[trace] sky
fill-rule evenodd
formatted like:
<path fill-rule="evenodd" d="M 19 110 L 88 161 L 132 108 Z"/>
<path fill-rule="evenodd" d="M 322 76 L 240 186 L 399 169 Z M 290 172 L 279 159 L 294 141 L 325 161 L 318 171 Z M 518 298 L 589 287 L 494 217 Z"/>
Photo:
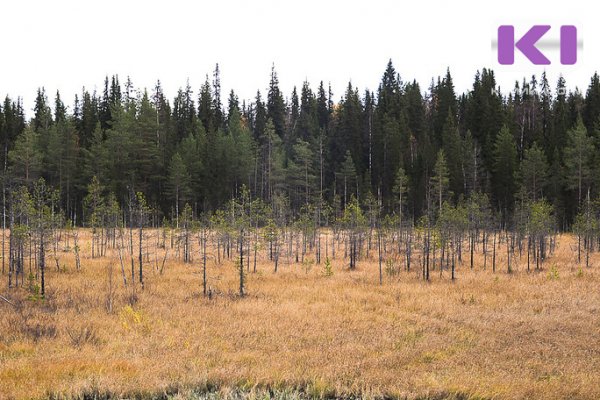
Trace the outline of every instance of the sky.
<path fill-rule="evenodd" d="M 350 81 L 361 90 L 376 90 L 388 60 L 392 60 L 403 81 L 417 80 L 425 91 L 434 77 L 442 76 L 449 67 L 458 93 L 470 90 L 476 70 L 493 68 L 502 91 L 511 90 L 516 81 L 546 72 L 553 88 L 560 74 L 566 79 L 568 87 L 586 90 L 591 76 L 600 65 L 600 25 L 589 1 L 573 0 L 569 2 L 508 0 L 499 2 L 430 0 L 409 2 L 381 0 L 362 1 L 316 0 L 291 1 L 273 0 L 156 1 L 152 0 L 20 0 L 3 2 L 0 7 L 0 96 L 23 97 L 27 115 L 31 117 L 36 88 L 44 86 L 51 100 L 58 89 L 66 105 L 72 105 L 75 93 L 80 93 L 83 87 L 101 92 L 105 75 L 118 74 L 123 84 L 129 75 L 135 87 L 152 89 L 159 78 L 170 100 L 188 79 L 196 95 L 207 74 L 211 75 L 216 63 L 220 65 L 223 99 L 233 88 L 241 99 L 254 99 L 257 89 L 266 94 L 271 67 L 274 63 L 283 92 L 289 97 L 294 85 L 300 87 L 306 79 L 315 90 L 320 81 L 331 84 L 337 102 Z M 496 38 L 498 25 L 515 24 L 515 36 L 520 37 L 531 25 L 548 24 L 553 27 L 542 40 L 557 40 L 560 25 L 576 25 L 583 47 L 578 50 L 578 62 L 571 66 L 560 65 L 558 51 L 543 51 L 553 63 L 545 67 L 532 65 L 517 50 L 514 65 L 499 65 L 492 43 Z"/>

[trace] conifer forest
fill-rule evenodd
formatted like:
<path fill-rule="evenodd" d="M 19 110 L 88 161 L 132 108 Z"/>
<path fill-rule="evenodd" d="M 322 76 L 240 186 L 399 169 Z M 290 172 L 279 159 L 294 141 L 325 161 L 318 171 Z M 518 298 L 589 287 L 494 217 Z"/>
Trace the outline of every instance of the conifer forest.
<path fill-rule="evenodd" d="M 118 76 L 106 77 L 102 93 L 84 91 L 69 101 L 39 88 L 31 118 L 27 118 L 20 97 L 6 97 L 0 109 L 3 204 L 9 211 L 21 187 L 31 190 L 40 179 L 55 193 L 54 210 L 75 226 L 89 226 L 92 213 L 88 199 L 94 189 L 103 201 L 111 199 L 120 210 L 124 221 L 132 218 L 126 210 L 140 192 L 149 206 L 152 227 L 176 220 L 187 204 L 196 218 L 215 213 L 243 193 L 274 211 L 280 206 L 285 212 L 287 221 L 294 221 L 309 209 L 318 215 L 318 226 L 339 217 L 353 200 L 364 210 L 376 211 L 378 218 L 403 218 L 405 224 L 416 224 L 423 217 L 436 221 L 445 202 L 452 207 L 465 207 L 471 202 L 484 202 L 499 228 L 516 226 L 522 212 L 538 201 L 553 208 L 552 228 L 561 231 L 572 231 L 579 215 L 598 199 L 600 79 L 595 73 L 584 93 L 569 89 L 564 79 L 549 83 L 544 74 L 517 82 L 511 91 L 501 92 L 490 69 L 475 72 L 471 91 L 456 94 L 450 71 L 433 79 L 428 89 L 399 75 L 389 61 L 376 91 L 362 90 L 349 83 L 344 93 L 333 94 L 326 83 L 300 83 L 290 94 L 280 91 L 277 72 L 272 68 L 267 92 L 257 91 L 255 99 L 241 102 L 234 92 L 221 94 L 219 66 L 199 89 L 183 86 L 172 100 L 164 95 L 159 81 L 152 90 L 136 88 L 129 77 L 123 85 Z"/>

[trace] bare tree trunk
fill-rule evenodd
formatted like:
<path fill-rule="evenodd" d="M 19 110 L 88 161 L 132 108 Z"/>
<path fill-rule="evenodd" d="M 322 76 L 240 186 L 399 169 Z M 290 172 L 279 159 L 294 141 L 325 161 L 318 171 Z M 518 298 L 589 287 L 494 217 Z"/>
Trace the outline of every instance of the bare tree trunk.
<path fill-rule="evenodd" d="M 144 286 L 143 275 L 143 226 L 144 214 L 140 204 L 139 219 L 139 247 L 138 245 L 139 251 L 138 257 L 139 267 L 139 281 L 143 290 Z"/>
<path fill-rule="evenodd" d="M 471 232 L 470 235 L 470 267 L 472 271 L 474 267 L 474 252 L 475 236 L 473 232 Z"/>
<path fill-rule="evenodd" d="M 118 253 L 121 267 L 122 276 L 125 287 L 127 284 L 126 276 L 125 271 L 122 255 L 120 246 L 118 249 Z"/>
<path fill-rule="evenodd" d="M 203 245 L 202 243 L 203 249 L 203 294 L 206 298 L 207 292 L 207 285 L 206 266 L 206 262 L 207 258 L 206 249 L 207 233 L 203 231 Z"/>
<path fill-rule="evenodd" d="M 243 264 L 244 260 L 244 252 L 243 247 L 244 243 L 243 236 L 244 232 L 242 228 L 240 231 L 240 238 L 239 242 L 240 256 L 239 263 L 240 261 L 239 272 L 239 276 L 240 280 L 239 287 L 239 293 L 240 297 L 244 297 L 244 268 Z"/>
<path fill-rule="evenodd" d="M 510 243 L 508 229 L 506 232 L 506 236 L 507 258 L 507 271 L 508 273 L 512 273 L 511 264 Z"/>
<path fill-rule="evenodd" d="M 41 299 L 45 298 L 45 254 L 44 235 L 42 230 L 40 230 L 40 234 L 39 257 L 39 264 L 41 276 Z"/>
<path fill-rule="evenodd" d="M 257 269 L 257 257 L 258 239 L 258 227 L 256 227 L 255 230 L 255 242 L 254 249 L 253 268 L 253 272 L 256 273 Z"/>
<path fill-rule="evenodd" d="M 495 272 L 496 266 L 496 231 L 494 231 L 493 241 L 493 245 L 492 264 L 492 268 L 493 272 Z"/>
<path fill-rule="evenodd" d="M 382 265 L 382 260 L 381 241 L 381 229 L 379 229 L 378 232 L 378 251 L 379 271 L 379 282 L 381 286 L 383 284 Z"/>

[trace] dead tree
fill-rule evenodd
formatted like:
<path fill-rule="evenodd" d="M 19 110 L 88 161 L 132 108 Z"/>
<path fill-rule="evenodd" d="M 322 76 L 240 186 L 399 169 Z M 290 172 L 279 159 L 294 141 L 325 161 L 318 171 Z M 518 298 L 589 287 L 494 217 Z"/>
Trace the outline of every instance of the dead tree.
<path fill-rule="evenodd" d="M 146 220 L 148 209 L 147 203 L 144 196 L 142 192 L 137 192 L 136 196 L 137 204 L 138 229 L 139 235 L 139 252 L 138 256 L 139 268 L 139 282 L 142 288 L 144 288 L 143 269 L 143 237 L 144 227 Z"/>
<path fill-rule="evenodd" d="M 244 297 L 245 293 L 244 272 L 244 230 L 242 227 L 239 234 L 239 256 L 240 254 L 239 263 L 239 293 L 240 297 Z"/>

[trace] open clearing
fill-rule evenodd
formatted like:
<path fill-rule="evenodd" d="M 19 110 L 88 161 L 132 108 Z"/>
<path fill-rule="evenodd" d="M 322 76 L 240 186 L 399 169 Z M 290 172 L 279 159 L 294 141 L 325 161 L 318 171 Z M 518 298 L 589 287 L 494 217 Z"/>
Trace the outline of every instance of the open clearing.
<path fill-rule="evenodd" d="M 370 260 L 359 260 L 357 270 L 350 272 L 341 256 L 332 260 L 333 276 L 325 276 L 323 264 L 281 262 L 277 274 L 265 253 L 258 262 L 258 272 L 247 274 L 247 297 L 239 298 L 235 255 L 218 265 L 214 257 L 208 261 L 208 283 L 214 294 L 211 299 L 202 297 L 202 274 L 198 249 L 193 249 L 193 263 L 183 264 L 170 253 L 162 275 L 156 270 L 153 256 L 146 267 L 144 290 L 137 285 L 135 302 L 131 307 L 131 281 L 124 287 L 118 255 L 109 248 L 105 257 L 90 259 L 90 232 L 80 233 L 82 269 L 76 272 L 73 252 L 59 254 L 61 271 L 50 261 L 46 276 L 46 301 L 31 299 L 29 288 L 7 289 L 4 275 L 1 293 L 20 306 L 16 308 L 0 302 L 0 399 L 57 398 L 82 397 L 86 394 L 109 394 L 115 397 L 158 397 L 170 393 L 183 399 L 193 391 L 213 389 L 225 397 L 230 389 L 251 392 L 295 390 L 307 397 L 349 396 L 405 398 L 600 399 L 600 258 L 594 253 L 590 268 L 579 268 L 571 236 L 560 236 L 556 252 L 545 263 L 542 271 L 527 273 L 525 261 L 517 259 L 513 274 L 507 274 L 499 251 L 497 271 L 483 270 L 479 253 L 473 271 L 465 259 L 457 268 L 457 280 L 452 282 L 448 271 L 433 270 L 429 284 L 421 280 L 417 261 L 410 272 L 404 271 L 392 278 L 384 274 L 384 285 L 379 285 L 379 268 L 374 251 Z M 112 312 L 107 311 L 107 301 L 112 302 Z"/>

